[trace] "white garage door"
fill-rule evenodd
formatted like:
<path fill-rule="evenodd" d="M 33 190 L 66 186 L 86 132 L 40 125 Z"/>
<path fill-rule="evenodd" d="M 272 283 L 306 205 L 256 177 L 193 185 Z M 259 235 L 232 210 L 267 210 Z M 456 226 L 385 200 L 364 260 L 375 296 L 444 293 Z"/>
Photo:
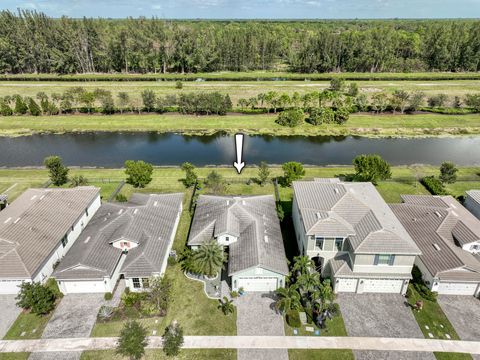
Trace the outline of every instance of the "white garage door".
<path fill-rule="evenodd" d="M 61 286 L 66 294 L 79 293 L 101 293 L 105 292 L 105 286 L 103 281 L 74 281 L 76 282 L 68 281 L 62 281 L 62 286 Z"/>
<path fill-rule="evenodd" d="M 273 291 L 277 289 L 277 278 L 271 277 L 249 277 L 247 278 L 239 278 L 238 288 L 242 288 L 246 291 L 258 292 L 262 291 Z"/>
<path fill-rule="evenodd" d="M 440 294 L 451 295 L 475 295 L 475 292 L 479 284 L 475 283 L 457 283 L 441 282 L 439 285 L 438 289 L 438 293 Z"/>
<path fill-rule="evenodd" d="M 338 292 L 355 292 L 357 287 L 357 279 L 338 279 L 338 283 L 335 284 L 335 290 Z"/>
<path fill-rule="evenodd" d="M 21 285 L 22 281 L 21 281 L 20 281 L 0 280 L 0 294 L 16 294 L 20 291 L 19 285 Z"/>
<path fill-rule="evenodd" d="M 363 293 L 400 293 L 402 289 L 403 284 L 403 280 L 399 279 L 364 279 L 364 284 Z"/>

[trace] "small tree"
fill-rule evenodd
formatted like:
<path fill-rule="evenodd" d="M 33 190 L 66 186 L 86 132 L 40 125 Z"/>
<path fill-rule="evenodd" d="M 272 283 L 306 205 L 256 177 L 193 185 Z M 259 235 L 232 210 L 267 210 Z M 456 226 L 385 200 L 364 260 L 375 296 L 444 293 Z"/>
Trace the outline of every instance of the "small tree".
<path fill-rule="evenodd" d="M 151 90 L 144 90 L 141 94 L 142 99 L 144 108 L 146 111 L 150 112 L 154 110 L 156 101 L 156 97 L 155 93 Z"/>
<path fill-rule="evenodd" d="M 128 321 L 124 326 L 120 334 L 117 347 L 116 352 L 121 355 L 127 357 L 132 360 L 138 360 L 142 358 L 145 353 L 145 348 L 148 344 L 147 331 L 141 324 L 136 321 Z"/>
<path fill-rule="evenodd" d="M 126 182 L 132 185 L 136 188 L 143 188 L 152 181 L 153 166 L 152 165 L 141 160 L 139 161 L 127 160 L 125 163 L 125 172 L 127 176 Z"/>
<path fill-rule="evenodd" d="M 199 249 L 193 252 L 193 259 L 195 266 L 199 273 L 206 276 L 211 277 L 217 276 L 226 260 L 226 255 L 224 252 L 223 247 L 218 244 L 215 240 L 211 240 L 203 243 L 199 248 Z"/>
<path fill-rule="evenodd" d="M 223 298 L 223 302 L 222 300 L 219 300 L 219 303 L 218 308 L 222 311 L 224 315 L 228 316 L 230 314 L 234 312 L 234 308 L 233 301 L 229 300 L 228 299 L 225 295 Z"/>
<path fill-rule="evenodd" d="M 45 286 L 38 282 L 28 283 L 30 282 L 23 282 L 20 286 L 20 291 L 16 298 L 17 302 L 17 306 L 30 311 L 35 314 L 39 315 L 43 315 L 47 314 L 53 310 L 55 306 L 56 297 L 53 291 L 49 288 Z"/>
<path fill-rule="evenodd" d="M 306 120 L 307 122 L 313 125 L 330 124 L 334 122 L 335 120 L 335 114 L 333 110 L 331 108 L 327 107 L 320 107 L 318 108 L 312 108 L 308 111 L 309 115 L 307 119 Z"/>
<path fill-rule="evenodd" d="M 88 179 L 82 175 L 76 175 L 71 178 L 70 179 L 70 183 L 71 187 L 85 186 L 88 185 Z"/>
<path fill-rule="evenodd" d="M 20 95 L 16 95 L 15 98 L 15 105 L 14 110 L 15 114 L 22 115 L 26 114 L 28 110 L 28 106 Z"/>
<path fill-rule="evenodd" d="M 60 186 L 66 184 L 68 180 L 68 175 L 69 169 L 63 165 L 61 157 L 57 156 L 49 156 L 44 159 L 44 164 L 49 171 L 50 179 L 55 186 Z"/>
<path fill-rule="evenodd" d="M 179 354 L 180 350 L 183 345 L 184 341 L 183 334 L 183 330 L 179 324 L 174 320 L 165 330 L 165 332 L 162 338 L 163 340 L 163 350 L 167 356 L 176 356 Z"/>
<path fill-rule="evenodd" d="M 478 112 L 480 111 L 480 94 L 467 94 L 465 100 L 465 104 L 469 107 Z"/>
<path fill-rule="evenodd" d="M 161 313 L 161 316 L 166 316 L 168 306 L 172 290 L 172 283 L 171 279 L 167 276 L 160 277 L 158 276 L 154 276 L 149 279 L 149 289 L 148 296 L 150 301 L 155 307 L 157 311 Z"/>
<path fill-rule="evenodd" d="M 378 93 L 372 96 L 372 108 L 375 112 L 380 113 L 384 112 L 387 109 L 388 105 L 388 98 L 386 94 L 382 93 Z"/>
<path fill-rule="evenodd" d="M 438 94 L 433 96 L 428 99 L 428 104 L 430 107 L 443 108 L 448 100 L 448 96 L 445 94 Z"/>
<path fill-rule="evenodd" d="M 440 175 L 439 177 L 443 184 L 444 183 L 451 184 L 456 182 L 458 169 L 453 162 L 443 162 L 440 167 Z"/>
<path fill-rule="evenodd" d="M 303 122 L 305 116 L 302 110 L 298 109 L 289 109 L 291 110 L 287 110 L 280 113 L 275 121 L 279 125 L 291 127 L 295 127 L 299 125 Z"/>
<path fill-rule="evenodd" d="M 350 113 L 348 109 L 344 107 L 339 107 L 334 113 L 334 120 L 337 124 L 341 125 L 347 122 L 349 118 L 350 114 Z"/>
<path fill-rule="evenodd" d="M 379 155 L 373 154 L 368 155 L 359 155 L 353 160 L 353 164 L 356 172 L 355 179 L 359 181 L 370 181 L 376 186 L 380 180 L 385 180 L 391 178 L 391 174 L 390 165 L 383 159 Z"/>
<path fill-rule="evenodd" d="M 331 79 L 330 84 L 330 88 L 329 88 L 331 91 L 340 92 L 342 91 L 345 85 L 345 82 L 343 78 L 339 77 L 335 77 Z"/>
<path fill-rule="evenodd" d="M 282 169 L 284 172 L 283 180 L 286 187 L 291 185 L 293 181 L 301 179 L 305 174 L 305 171 L 302 164 L 297 162 L 287 162 L 282 165 Z"/>
<path fill-rule="evenodd" d="M 403 90 L 396 90 L 393 92 L 392 99 L 392 105 L 394 109 L 399 109 L 403 115 L 403 112 L 404 114 L 406 107 L 407 109 L 408 102 L 410 98 L 410 94 L 407 92 Z"/>
<path fill-rule="evenodd" d="M 183 87 L 183 83 L 180 81 L 176 81 L 175 87 L 177 88 L 175 89 L 182 89 Z"/>
<path fill-rule="evenodd" d="M 268 165 L 265 161 L 262 161 L 259 166 L 258 171 L 258 180 L 261 186 L 264 186 L 268 180 L 271 172 Z"/>
<path fill-rule="evenodd" d="M 197 183 L 198 177 L 196 173 L 195 172 L 195 166 L 188 162 L 184 162 L 181 166 L 181 168 L 186 174 L 185 179 L 183 179 L 183 181 L 184 185 L 188 188 L 195 185 Z"/>
<path fill-rule="evenodd" d="M 347 95 L 352 97 L 356 97 L 359 93 L 359 88 L 357 83 L 353 82 L 354 83 L 350 83 L 347 91 Z"/>
<path fill-rule="evenodd" d="M 209 190 L 211 193 L 216 194 L 221 194 L 225 192 L 226 188 L 226 184 L 225 180 L 221 174 L 214 170 L 208 174 L 205 180 L 205 185 Z"/>
<path fill-rule="evenodd" d="M 412 111 L 416 111 L 418 110 L 424 105 L 425 93 L 417 91 L 418 92 L 415 92 L 411 95 L 409 105 L 409 110 Z"/>
<path fill-rule="evenodd" d="M 28 105 L 29 113 L 33 116 L 40 116 L 42 113 L 42 111 L 40 107 L 35 101 L 33 98 L 29 98 L 28 101 Z"/>
<path fill-rule="evenodd" d="M 129 106 L 130 100 L 128 93 L 124 92 L 119 92 L 117 96 L 118 100 L 118 106 L 121 113 Z"/>

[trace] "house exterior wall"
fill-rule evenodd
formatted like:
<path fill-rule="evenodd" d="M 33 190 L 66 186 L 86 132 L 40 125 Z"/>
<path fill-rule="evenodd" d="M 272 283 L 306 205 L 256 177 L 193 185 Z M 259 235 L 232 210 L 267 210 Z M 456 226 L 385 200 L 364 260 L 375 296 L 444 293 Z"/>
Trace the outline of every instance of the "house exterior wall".
<path fill-rule="evenodd" d="M 277 280 L 278 287 L 285 287 L 285 276 L 281 274 L 259 267 L 254 267 L 256 268 L 251 268 L 238 273 L 232 275 L 232 291 L 239 291 L 239 278 L 276 278 Z"/>
<path fill-rule="evenodd" d="M 389 274 L 393 273 L 404 274 L 410 274 L 415 260 L 415 256 L 399 255 L 395 255 L 395 257 L 393 265 L 374 265 L 375 258 L 375 254 L 355 254 L 353 270 L 355 272 L 365 272 L 370 273 Z"/>
<path fill-rule="evenodd" d="M 467 209 L 474 215 L 479 219 L 480 219 L 480 204 L 479 204 L 475 201 L 473 199 L 470 195 L 467 194 L 464 204 Z"/>
<path fill-rule="evenodd" d="M 177 231 L 183 207 L 182 203 L 179 209 L 173 230 L 171 236 L 169 240 L 169 245 L 167 249 L 165 257 L 164 257 L 161 269 L 161 276 L 163 276 L 166 270 L 166 268 L 168 264 L 168 258 L 170 254 Z"/>
<path fill-rule="evenodd" d="M 303 223 L 301 219 L 300 213 L 299 211 L 295 194 L 294 193 L 292 212 L 292 217 L 297 241 L 297 245 L 299 249 L 301 255 L 305 254 L 307 249 L 306 250 L 306 246 L 307 242 Z"/>
<path fill-rule="evenodd" d="M 421 260 L 420 257 L 416 257 L 415 261 L 415 265 L 418 267 L 422 274 L 423 279 L 426 283 L 426 284 L 432 291 L 436 291 L 438 288 L 438 283 L 435 287 L 434 284 L 434 279 L 433 275 L 429 272 Z M 436 288 L 435 289 L 435 290 L 432 289 Z"/>

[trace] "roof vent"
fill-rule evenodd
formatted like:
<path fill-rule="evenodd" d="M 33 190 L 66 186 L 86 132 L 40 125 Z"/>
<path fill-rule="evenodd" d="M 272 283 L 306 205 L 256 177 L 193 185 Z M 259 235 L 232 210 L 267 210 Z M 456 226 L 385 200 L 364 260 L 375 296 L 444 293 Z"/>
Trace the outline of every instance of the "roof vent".
<path fill-rule="evenodd" d="M 14 224 L 18 223 L 18 222 L 20 219 L 20 217 L 18 218 L 14 221 Z"/>
<path fill-rule="evenodd" d="M 7 218 L 4 222 L 5 224 L 8 223 L 11 219 L 11 217 Z"/>
<path fill-rule="evenodd" d="M 37 195 L 35 195 L 31 197 L 31 200 L 33 200 L 37 198 Z"/>
<path fill-rule="evenodd" d="M 334 191 L 337 195 L 339 193 L 339 189 L 338 188 L 334 188 Z"/>
<path fill-rule="evenodd" d="M 437 243 L 433 243 L 434 248 L 438 251 L 442 250 L 441 249 Z"/>
<path fill-rule="evenodd" d="M 457 208 L 454 204 L 450 204 L 451 207 L 455 209 Z"/>
<path fill-rule="evenodd" d="M 317 219 L 320 219 L 321 217 L 320 213 L 318 211 L 316 214 Z"/>
<path fill-rule="evenodd" d="M 84 243 L 86 244 L 90 241 L 91 237 L 92 236 L 89 236 L 85 239 Z"/>
<path fill-rule="evenodd" d="M 138 212 L 138 208 L 134 210 L 133 214 L 136 214 Z"/>
<path fill-rule="evenodd" d="M 119 215 L 123 213 L 123 209 L 120 209 L 118 212 Z"/>
<path fill-rule="evenodd" d="M 437 211 L 434 212 L 437 217 L 440 218 L 442 217 L 440 213 Z"/>
<path fill-rule="evenodd" d="M 456 217 L 458 217 L 458 214 L 454 211 L 451 212 L 452 214 L 453 215 Z"/>
<path fill-rule="evenodd" d="M 153 205 L 155 208 L 158 204 L 158 201 L 155 201 Z"/>
<path fill-rule="evenodd" d="M 227 207 L 230 203 L 230 201 L 229 200 L 226 201 L 227 205 Z"/>
<path fill-rule="evenodd" d="M 41 201 L 45 196 L 46 195 L 42 195 L 40 198 Z"/>
<path fill-rule="evenodd" d="M 242 200 L 242 205 L 246 205 L 246 201 L 244 200 Z"/>
<path fill-rule="evenodd" d="M 268 242 L 268 237 L 266 234 L 264 237 L 264 240 L 267 244 Z"/>

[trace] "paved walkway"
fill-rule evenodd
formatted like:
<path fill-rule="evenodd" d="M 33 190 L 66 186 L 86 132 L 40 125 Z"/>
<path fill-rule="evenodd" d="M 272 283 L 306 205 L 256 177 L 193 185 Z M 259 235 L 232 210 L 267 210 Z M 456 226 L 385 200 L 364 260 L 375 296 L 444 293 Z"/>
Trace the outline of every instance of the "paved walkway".
<path fill-rule="evenodd" d="M 458 352 L 480 354 L 480 341 L 463 341 L 428 339 L 361 337 L 335 337 L 269 336 L 185 336 L 184 348 L 191 349 L 314 349 L 337 349 L 403 351 L 438 352 Z M 118 338 L 74 338 L 72 339 L 7 340 L 0 340 L 0 352 L 49 352 L 64 351 L 79 352 L 87 350 L 100 350 L 115 349 Z M 149 337 L 149 348 L 161 348 L 162 342 L 162 337 Z"/>
<path fill-rule="evenodd" d="M 235 299 L 235 304 L 237 307 L 237 334 L 241 336 L 263 335 L 285 336 L 283 317 L 274 310 L 274 299 L 273 294 L 265 293 L 258 293 L 252 292 Z M 254 359 L 271 360 L 288 360 L 288 351 L 283 349 L 255 349 L 241 349 L 237 351 L 237 356 L 238 360 L 250 360 Z"/>

